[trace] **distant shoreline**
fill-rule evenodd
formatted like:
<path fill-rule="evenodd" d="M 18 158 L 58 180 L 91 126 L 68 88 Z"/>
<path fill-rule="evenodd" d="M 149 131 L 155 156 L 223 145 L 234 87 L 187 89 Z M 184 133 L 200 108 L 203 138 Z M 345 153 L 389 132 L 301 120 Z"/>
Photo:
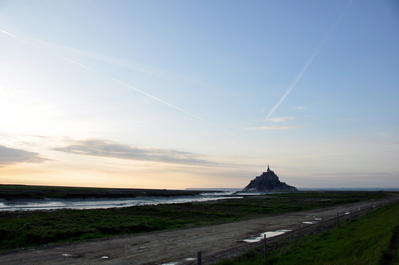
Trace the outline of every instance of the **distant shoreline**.
<path fill-rule="evenodd" d="M 297 188 L 299 192 L 300 191 L 399 191 L 399 187 L 397 188 L 386 187 L 384 188 Z M 191 190 L 195 191 L 196 190 L 200 190 L 209 192 L 210 190 L 227 191 L 241 191 L 244 189 L 240 188 L 192 188 L 188 188 L 185 190 Z"/>
<path fill-rule="evenodd" d="M 142 189 L 120 188 L 101 188 L 79 187 L 47 186 L 14 185 L 8 185 L 0 184 L 0 198 L 8 200 L 21 199 L 38 199 L 51 198 L 60 199 L 91 198 L 132 198 L 140 196 L 143 197 L 166 197 L 189 196 L 194 196 L 199 195 L 202 193 L 221 193 L 229 191 L 235 192 L 243 190 L 239 188 L 188 188 L 183 190 L 161 189 Z M 298 188 L 298 192 L 315 192 L 320 191 L 322 192 L 335 191 L 393 191 L 391 192 L 399 191 L 399 188 Z"/>
<path fill-rule="evenodd" d="M 178 190 L 156 189 L 135 189 L 113 188 L 97 188 L 75 187 L 45 186 L 15 185 L 4 185 L 0 184 L 0 198 L 8 200 L 19 199 L 39 199 L 50 198 L 63 199 L 86 198 L 133 198 L 138 196 L 153 197 L 164 197 L 187 196 L 195 196 L 205 192 L 223 192 L 219 190 Z"/>
<path fill-rule="evenodd" d="M 299 191 L 399 191 L 399 188 L 298 188 Z"/>

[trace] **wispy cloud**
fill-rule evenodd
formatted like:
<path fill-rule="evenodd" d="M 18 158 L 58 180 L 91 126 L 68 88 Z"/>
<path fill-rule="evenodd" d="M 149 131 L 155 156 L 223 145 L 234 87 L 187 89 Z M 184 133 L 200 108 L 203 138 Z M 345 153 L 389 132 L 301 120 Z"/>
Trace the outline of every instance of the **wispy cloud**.
<path fill-rule="evenodd" d="M 216 165 L 217 163 L 201 159 L 198 159 L 199 155 L 193 153 L 167 149 L 145 148 L 140 148 L 111 141 L 97 139 L 90 139 L 92 140 L 70 141 L 71 143 L 64 147 L 54 148 L 53 150 L 76 154 L 85 155 L 104 157 L 108 157 L 122 159 L 135 160 L 152 161 L 178 164 L 201 165 Z"/>
<path fill-rule="evenodd" d="M 296 77 L 294 81 L 286 92 L 280 99 L 277 103 L 270 111 L 266 119 L 270 119 L 269 118 L 281 104 L 290 93 L 291 91 L 297 84 L 305 73 L 309 67 L 313 62 L 319 53 L 338 27 L 343 17 L 349 9 L 352 4 L 353 6 L 352 2 L 349 2 L 341 12 L 337 18 L 335 22 L 321 41 L 318 45 L 315 50 L 306 63 L 300 72 Z M 263 108 L 261 112 L 262 113 L 263 112 L 265 108 Z"/>
<path fill-rule="evenodd" d="M 277 118 L 271 118 L 266 120 L 266 121 L 279 122 L 284 122 L 288 120 L 292 120 L 295 118 L 293 117 L 281 117 Z"/>
<path fill-rule="evenodd" d="M 308 109 L 304 106 L 299 106 L 298 107 L 294 107 L 291 109 L 302 110 Z"/>
<path fill-rule="evenodd" d="M 0 33 L 2 33 L 19 40 L 22 42 L 26 43 L 43 51 L 57 57 L 88 70 L 106 78 L 115 82 L 123 86 L 127 87 L 136 91 L 163 104 L 168 106 L 188 115 L 211 125 L 216 128 L 223 130 L 228 133 L 234 135 L 234 133 L 227 130 L 214 123 L 204 119 L 188 111 L 166 101 L 162 99 L 144 91 L 123 81 L 105 73 L 97 70 L 86 65 L 71 59 L 60 54 L 52 51 L 42 46 L 40 46 L 32 42 L 8 32 L 0 29 Z"/>
<path fill-rule="evenodd" d="M 255 127 L 247 128 L 250 130 L 278 130 L 293 129 L 302 127 L 300 126 L 286 126 L 272 125 L 274 126 L 269 126 Z"/>
<path fill-rule="evenodd" d="M 10 148 L 5 146 L 0 145 L 0 167 L 23 163 L 42 163 L 46 161 L 50 161 L 50 159 L 44 158 L 40 156 L 40 154 L 33 152 L 26 151 L 21 149 Z"/>

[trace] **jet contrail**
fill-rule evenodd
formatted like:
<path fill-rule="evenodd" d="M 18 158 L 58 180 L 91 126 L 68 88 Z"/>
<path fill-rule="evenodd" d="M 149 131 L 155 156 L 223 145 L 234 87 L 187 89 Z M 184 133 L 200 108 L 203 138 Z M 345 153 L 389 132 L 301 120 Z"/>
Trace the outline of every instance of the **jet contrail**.
<path fill-rule="evenodd" d="M 335 22 L 327 33 L 316 48 L 314 52 L 308 60 L 301 71 L 297 76 L 294 81 L 286 92 L 277 103 L 271 110 L 268 115 L 267 114 L 266 120 L 270 118 L 270 117 L 285 99 L 291 91 L 296 85 L 302 77 L 303 75 L 316 57 L 322 48 L 331 36 L 338 26 L 342 19 L 345 13 L 347 12 L 353 1 L 350 1 L 339 15 Z M 260 114 L 261 113 L 265 110 L 266 106 L 261 110 Z"/>
<path fill-rule="evenodd" d="M 63 59 L 79 66 L 96 73 L 111 80 L 145 95 L 166 105 L 180 111 L 197 119 L 207 123 L 217 128 L 229 133 L 233 135 L 235 135 L 235 134 L 225 129 L 198 116 L 180 108 L 152 95 L 145 92 L 135 87 L 121 81 L 113 77 L 98 71 L 94 69 L 73 60 L 68 58 L 61 55 L 45 49 L 39 46 L 34 43 L 29 41 L 10 33 L 0 29 L 0 32 L 7 35 L 26 43 L 46 52 Z"/>

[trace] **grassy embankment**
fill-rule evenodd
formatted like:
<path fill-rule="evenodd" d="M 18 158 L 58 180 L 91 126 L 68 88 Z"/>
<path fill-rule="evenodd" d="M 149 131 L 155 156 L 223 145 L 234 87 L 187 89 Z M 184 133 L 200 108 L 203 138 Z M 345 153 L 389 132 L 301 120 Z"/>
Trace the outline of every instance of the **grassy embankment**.
<path fill-rule="evenodd" d="M 327 264 L 331 265 L 362 264 L 374 265 L 381 264 L 399 264 L 399 253 L 398 249 L 399 237 L 399 204 L 394 204 L 378 209 L 374 212 L 370 212 L 365 216 L 354 220 L 342 227 L 328 230 L 323 233 L 302 238 L 300 246 L 296 240 L 282 242 L 279 248 L 269 253 L 267 261 L 265 263 L 263 249 L 256 249 L 241 256 L 234 259 L 219 262 L 215 265 L 263 265 L 268 264 L 279 265 L 288 264 L 292 265 L 299 264 L 307 264 L 311 265 Z"/>
<path fill-rule="evenodd" d="M 324 193 L 297 193 L 279 194 L 239 199 L 232 199 L 202 203 L 191 203 L 149 206 L 139 206 L 122 208 L 89 210 L 60 210 L 44 212 L 36 211 L 0 212 L 0 251 L 10 249 L 35 246 L 52 243 L 69 242 L 119 235 L 180 228 L 219 223 L 262 217 L 271 214 L 279 214 L 325 207 L 359 201 L 385 197 L 385 193 L 379 192 L 326 192 Z"/>

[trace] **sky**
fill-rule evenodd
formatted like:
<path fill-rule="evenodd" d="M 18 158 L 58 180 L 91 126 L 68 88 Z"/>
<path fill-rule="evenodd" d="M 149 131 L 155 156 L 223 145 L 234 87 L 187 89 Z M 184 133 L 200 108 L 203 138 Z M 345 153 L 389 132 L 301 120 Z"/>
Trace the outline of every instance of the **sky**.
<path fill-rule="evenodd" d="M 266 171 L 268 164 L 284 183 L 302 188 L 399 188 L 399 2 L 394 0 L 281 0 L 217 0 L 188 1 L 178 0 L 56 0 L 0 0 L 0 184 L 171 189 L 200 188 L 244 188 L 252 179 Z"/>

